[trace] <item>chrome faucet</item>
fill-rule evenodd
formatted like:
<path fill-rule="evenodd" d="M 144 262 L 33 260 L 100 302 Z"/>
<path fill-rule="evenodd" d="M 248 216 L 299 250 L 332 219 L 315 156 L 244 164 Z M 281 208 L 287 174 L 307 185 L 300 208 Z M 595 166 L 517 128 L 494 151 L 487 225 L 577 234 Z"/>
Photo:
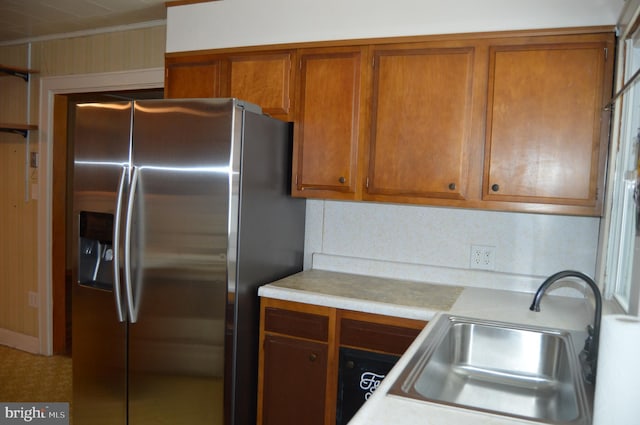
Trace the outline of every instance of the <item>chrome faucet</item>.
<path fill-rule="evenodd" d="M 602 299 L 599 288 L 593 280 L 588 276 L 578 271 L 567 270 L 553 274 L 544 281 L 538 289 L 529 310 L 539 312 L 540 310 L 540 301 L 546 290 L 555 282 L 564 278 L 571 277 L 576 277 L 582 279 L 593 290 L 595 301 L 595 314 L 593 326 L 589 325 L 587 328 L 588 333 L 584 347 L 579 356 L 583 369 L 583 375 L 585 380 L 591 384 L 595 384 L 597 364 L 597 360 L 602 306 Z"/>

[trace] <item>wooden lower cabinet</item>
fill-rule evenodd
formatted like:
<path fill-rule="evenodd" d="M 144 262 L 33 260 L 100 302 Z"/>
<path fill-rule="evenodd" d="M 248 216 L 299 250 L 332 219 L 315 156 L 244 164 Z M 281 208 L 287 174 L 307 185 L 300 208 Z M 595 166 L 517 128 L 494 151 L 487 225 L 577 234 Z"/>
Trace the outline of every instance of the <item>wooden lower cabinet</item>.
<path fill-rule="evenodd" d="M 422 321 L 344 310 L 309 304 L 263 298 L 261 304 L 258 400 L 258 425 L 293 425 L 306 424 L 331 425 L 347 423 L 357 408 L 352 401 L 360 396 L 346 397 L 345 392 L 351 387 L 338 379 L 360 372 L 368 361 L 387 364 L 386 371 L 392 366 L 413 341 L 427 323 Z M 344 403 L 349 398 L 349 408 Z M 377 370 L 379 376 L 386 374 Z"/>
<path fill-rule="evenodd" d="M 264 383 L 263 396 L 262 423 L 266 425 L 297 424 L 320 425 L 324 424 L 324 419 L 328 354 L 328 344 L 273 335 L 266 335 L 263 344 L 264 351 L 263 378 Z"/>

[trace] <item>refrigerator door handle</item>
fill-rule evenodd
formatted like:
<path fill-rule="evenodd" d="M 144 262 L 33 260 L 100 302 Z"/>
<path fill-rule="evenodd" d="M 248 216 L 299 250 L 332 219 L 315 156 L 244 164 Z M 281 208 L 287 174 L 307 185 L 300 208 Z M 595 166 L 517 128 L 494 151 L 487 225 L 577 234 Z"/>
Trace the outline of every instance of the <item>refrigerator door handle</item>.
<path fill-rule="evenodd" d="M 114 295 L 118 320 L 120 322 L 125 322 L 125 314 L 122 303 L 120 273 L 120 226 L 122 210 L 122 200 L 124 191 L 125 181 L 127 174 L 128 168 L 125 164 L 122 168 L 117 190 L 117 198 L 113 230 L 113 257 L 114 289 Z"/>
<path fill-rule="evenodd" d="M 139 171 L 137 167 L 133 166 L 132 169 L 133 170 L 127 208 L 125 232 L 124 249 L 125 271 L 125 283 L 127 303 L 130 323 L 137 323 L 137 309 L 134 301 L 133 290 L 133 286 L 131 274 L 131 243 L 132 221 L 134 202 L 138 179 Z"/>

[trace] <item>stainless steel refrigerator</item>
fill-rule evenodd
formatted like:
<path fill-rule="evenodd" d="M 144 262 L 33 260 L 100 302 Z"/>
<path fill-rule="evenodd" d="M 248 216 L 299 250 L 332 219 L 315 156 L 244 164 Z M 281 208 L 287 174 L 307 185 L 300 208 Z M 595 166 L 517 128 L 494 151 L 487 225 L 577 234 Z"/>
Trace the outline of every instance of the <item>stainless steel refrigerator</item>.
<path fill-rule="evenodd" d="M 305 202 L 289 197 L 291 141 L 289 124 L 264 116 L 258 107 L 233 99 L 180 99 L 78 104 L 76 108 L 74 163 L 72 333 L 73 394 L 72 415 L 74 425 L 213 424 L 255 424 L 259 311 L 257 286 L 302 270 Z"/>

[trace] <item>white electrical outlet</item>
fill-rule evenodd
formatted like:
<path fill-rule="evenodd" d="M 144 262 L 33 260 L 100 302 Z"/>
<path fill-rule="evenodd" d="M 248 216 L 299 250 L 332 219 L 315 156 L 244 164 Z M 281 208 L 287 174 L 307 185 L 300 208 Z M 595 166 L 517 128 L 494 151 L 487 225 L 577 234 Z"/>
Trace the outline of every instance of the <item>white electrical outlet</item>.
<path fill-rule="evenodd" d="M 38 293 L 29 290 L 28 295 L 28 305 L 31 307 L 38 308 L 39 306 L 39 297 Z"/>
<path fill-rule="evenodd" d="M 495 247 L 491 246 L 471 245 L 470 262 L 470 268 L 474 269 L 493 270 L 495 269 Z"/>

